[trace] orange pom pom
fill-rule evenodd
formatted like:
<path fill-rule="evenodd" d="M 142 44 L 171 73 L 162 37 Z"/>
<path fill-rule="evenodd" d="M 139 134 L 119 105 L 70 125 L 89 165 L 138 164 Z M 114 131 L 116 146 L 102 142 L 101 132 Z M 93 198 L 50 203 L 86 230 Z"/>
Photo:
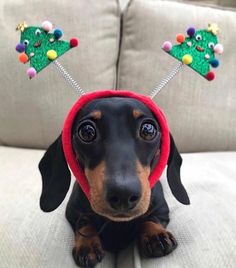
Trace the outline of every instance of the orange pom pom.
<path fill-rule="evenodd" d="M 177 34 L 176 37 L 176 41 L 179 43 L 183 43 L 185 40 L 185 36 L 182 34 Z"/>
<path fill-rule="evenodd" d="M 20 62 L 26 64 L 24 63 L 28 62 L 28 57 L 26 53 L 22 53 L 20 54 L 19 54 L 18 58 Z"/>

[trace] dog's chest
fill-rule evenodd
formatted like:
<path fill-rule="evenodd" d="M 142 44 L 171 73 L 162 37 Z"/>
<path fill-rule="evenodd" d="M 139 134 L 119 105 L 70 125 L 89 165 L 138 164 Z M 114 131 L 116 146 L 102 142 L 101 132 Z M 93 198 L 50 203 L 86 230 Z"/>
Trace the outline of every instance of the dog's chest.
<path fill-rule="evenodd" d="M 138 220 L 132 220 L 134 221 L 124 222 L 110 222 L 106 224 L 106 225 L 99 235 L 102 241 L 104 248 L 109 251 L 115 252 L 120 250 L 124 248 L 133 241 L 136 237 L 138 233 L 138 230 L 139 224 Z M 103 225 L 101 222 L 97 222 L 96 224 L 97 228 L 98 232 L 102 227 L 103 229 Z"/>

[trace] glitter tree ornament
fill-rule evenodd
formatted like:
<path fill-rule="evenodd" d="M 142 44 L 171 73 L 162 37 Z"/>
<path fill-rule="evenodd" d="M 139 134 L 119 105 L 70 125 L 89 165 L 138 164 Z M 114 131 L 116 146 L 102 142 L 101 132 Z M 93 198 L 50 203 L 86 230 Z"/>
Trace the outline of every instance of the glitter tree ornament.
<path fill-rule="evenodd" d="M 176 34 L 176 40 L 178 44 L 172 45 L 171 41 L 165 41 L 162 46 L 163 50 L 178 60 L 179 62 L 176 67 L 172 69 L 168 75 L 161 80 L 162 81 L 155 86 L 149 95 L 153 99 L 175 76 L 183 67 L 185 65 L 187 65 L 209 81 L 211 81 L 215 78 L 215 74 L 211 69 L 211 67 L 216 68 L 219 66 L 219 60 L 215 58 L 215 54 L 223 54 L 223 47 L 220 43 L 219 45 L 217 36 L 219 31 L 219 27 L 214 23 L 209 23 L 207 29 L 197 30 L 193 27 L 187 28 L 187 38 L 182 34 Z"/>
<path fill-rule="evenodd" d="M 28 26 L 25 21 L 23 21 L 17 25 L 16 30 L 21 32 L 20 42 L 16 46 L 16 51 L 20 53 L 18 58 L 20 62 L 24 63 L 30 62 L 30 68 L 27 69 L 27 74 L 30 79 L 36 76 L 37 72 L 38 73 L 46 67 L 52 62 L 56 68 L 67 82 L 81 95 L 85 94 L 85 93 L 78 83 L 72 77 L 57 59 L 68 51 L 72 48 L 78 46 L 78 38 L 71 38 L 70 41 L 59 40 L 63 34 L 62 30 L 58 28 L 54 29 L 52 23 L 49 21 L 44 21 L 40 27 L 36 26 Z"/>
<path fill-rule="evenodd" d="M 62 31 L 59 29 L 53 29 L 52 23 L 48 21 L 44 21 L 41 27 L 35 26 L 29 26 L 24 22 L 19 24 L 16 29 L 21 31 L 20 43 L 16 45 L 16 50 L 20 53 L 19 58 L 20 62 L 25 63 L 30 62 L 30 67 L 27 71 L 28 76 L 31 78 L 33 77 L 47 66 L 69 50 L 74 47 L 78 45 L 78 40 L 74 38 L 71 39 L 70 42 L 62 40 L 58 40 L 62 37 Z"/>
<path fill-rule="evenodd" d="M 215 68 L 219 66 L 219 60 L 215 58 L 215 52 L 220 54 L 224 51 L 217 49 L 217 47 L 222 47 L 218 42 L 217 36 L 219 29 L 216 24 L 209 24 L 207 29 L 199 30 L 195 30 L 195 27 L 190 27 L 187 31 L 188 36 L 184 38 L 184 35 L 180 34 L 176 35 L 176 39 L 179 44 L 173 45 L 170 49 L 166 49 L 166 41 L 163 45 L 163 49 L 175 58 L 187 65 L 193 69 L 198 73 L 204 77 L 209 80 L 213 80 L 214 76 L 212 71 L 210 67 Z"/>
<path fill-rule="evenodd" d="M 179 61 L 178 65 L 170 71 L 170 73 L 165 77 L 155 86 L 149 95 L 151 99 L 155 97 L 182 68 L 187 65 L 209 81 L 213 80 L 215 78 L 215 74 L 211 69 L 211 67 L 216 68 L 219 66 L 219 60 L 215 58 L 215 54 L 223 54 L 223 47 L 220 43 L 219 45 L 217 36 L 219 31 L 217 24 L 213 23 L 209 24 L 207 29 L 197 30 L 193 27 L 187 28 L 187 38 L 183 34 L 179 34 L 175 37 L 178 44 L 172 45 L 171 41 L 165 41 L 163 44 L 162 49 Z M 61 28 L 53 29 L 52 23 L 48 21 L 44 21 L 40 27 L 34 26 L 28 26 L 25 22 L 21 22 L 15 29 L 21 32 L 20 43 L 16 45 L 16 50 L 20 53 L 18 58 L 20 62 L 25 63 L 30 62 L 30 67 L 27 71 L 27 75 L 31 78 L 35 77 L 36 74 L 53 62 L 57 69 L 69 84 L 80 94 L 86 94 L 83 90 L 62 65 L 58 62 L 58 58 L 72 48 L 78 46 L 78 39 L 73 38 L 69 41 L 59 40 L 63 34 Z"/>

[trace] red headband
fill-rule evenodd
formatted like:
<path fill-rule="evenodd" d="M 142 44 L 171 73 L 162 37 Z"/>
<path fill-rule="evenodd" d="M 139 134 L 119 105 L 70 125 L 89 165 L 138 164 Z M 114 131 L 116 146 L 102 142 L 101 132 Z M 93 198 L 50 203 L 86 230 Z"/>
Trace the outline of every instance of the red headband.
<path fill-rule="evenodd" d="M 81 96 L 73 106 L 70 111 L 66 118 L 63 129 L 62 134 L 62 140 L 63 148 L 66 160 L 77 181 L 88 199 L 90 199 L 90 188 L 86 177 L 83 171 L 79 166 L 72 148 L 71 135 L 73 123 L 75 118 L 79 111 L 83 109 L 83 107 L 91 101 L 95 99 L 110 97 L 126 97 L 135 99 L 141 102 L 147 106 L 152 112 L 156 118 L 160 126 L 162 134 L 159 160 L 149 176 L 150 187 L 152 188 L 156 183 L 159 179 L 167 163 L 169 155 L 170 145 L 169 131 L 166 119 L 162 111 L 149 97 L 132 92 L 128 91 L 107 90 L 103 90 L 85 94 Z"/>

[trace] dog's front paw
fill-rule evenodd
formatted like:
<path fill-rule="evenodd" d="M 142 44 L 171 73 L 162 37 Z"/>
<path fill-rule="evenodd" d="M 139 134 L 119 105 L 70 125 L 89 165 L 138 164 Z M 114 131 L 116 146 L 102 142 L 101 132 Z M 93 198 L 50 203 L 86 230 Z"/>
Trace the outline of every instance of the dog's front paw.
<path fill-rule="evenodd" d="M 75 245 L 72 252 L 73 257 L 75 262 L 78 266 L 85 267 L 94 267 L 99 261 L 100 263 L 105 254 L 104 253 L 100 239 L 98 236 L 89 237 L 89 238 L 81 236 L 78 232 L 75 236 Z M 87 233 L 88 229 L 89 228 L 85 227 L 80 229 L 81 232 L 85 234 Z M 92 233 L 89 230 L 90 234 Z"/>
<path fill-rule="evenodd" d="M 148 257 L 159 257 L 164 256 L 172 252 L 177 246 L 177 242 L 172 234 L 168 231 L 160 224 L 149 221 L 142 223 L 141 227 L 139 239 L 139 248 L 141 255 Z"/>

